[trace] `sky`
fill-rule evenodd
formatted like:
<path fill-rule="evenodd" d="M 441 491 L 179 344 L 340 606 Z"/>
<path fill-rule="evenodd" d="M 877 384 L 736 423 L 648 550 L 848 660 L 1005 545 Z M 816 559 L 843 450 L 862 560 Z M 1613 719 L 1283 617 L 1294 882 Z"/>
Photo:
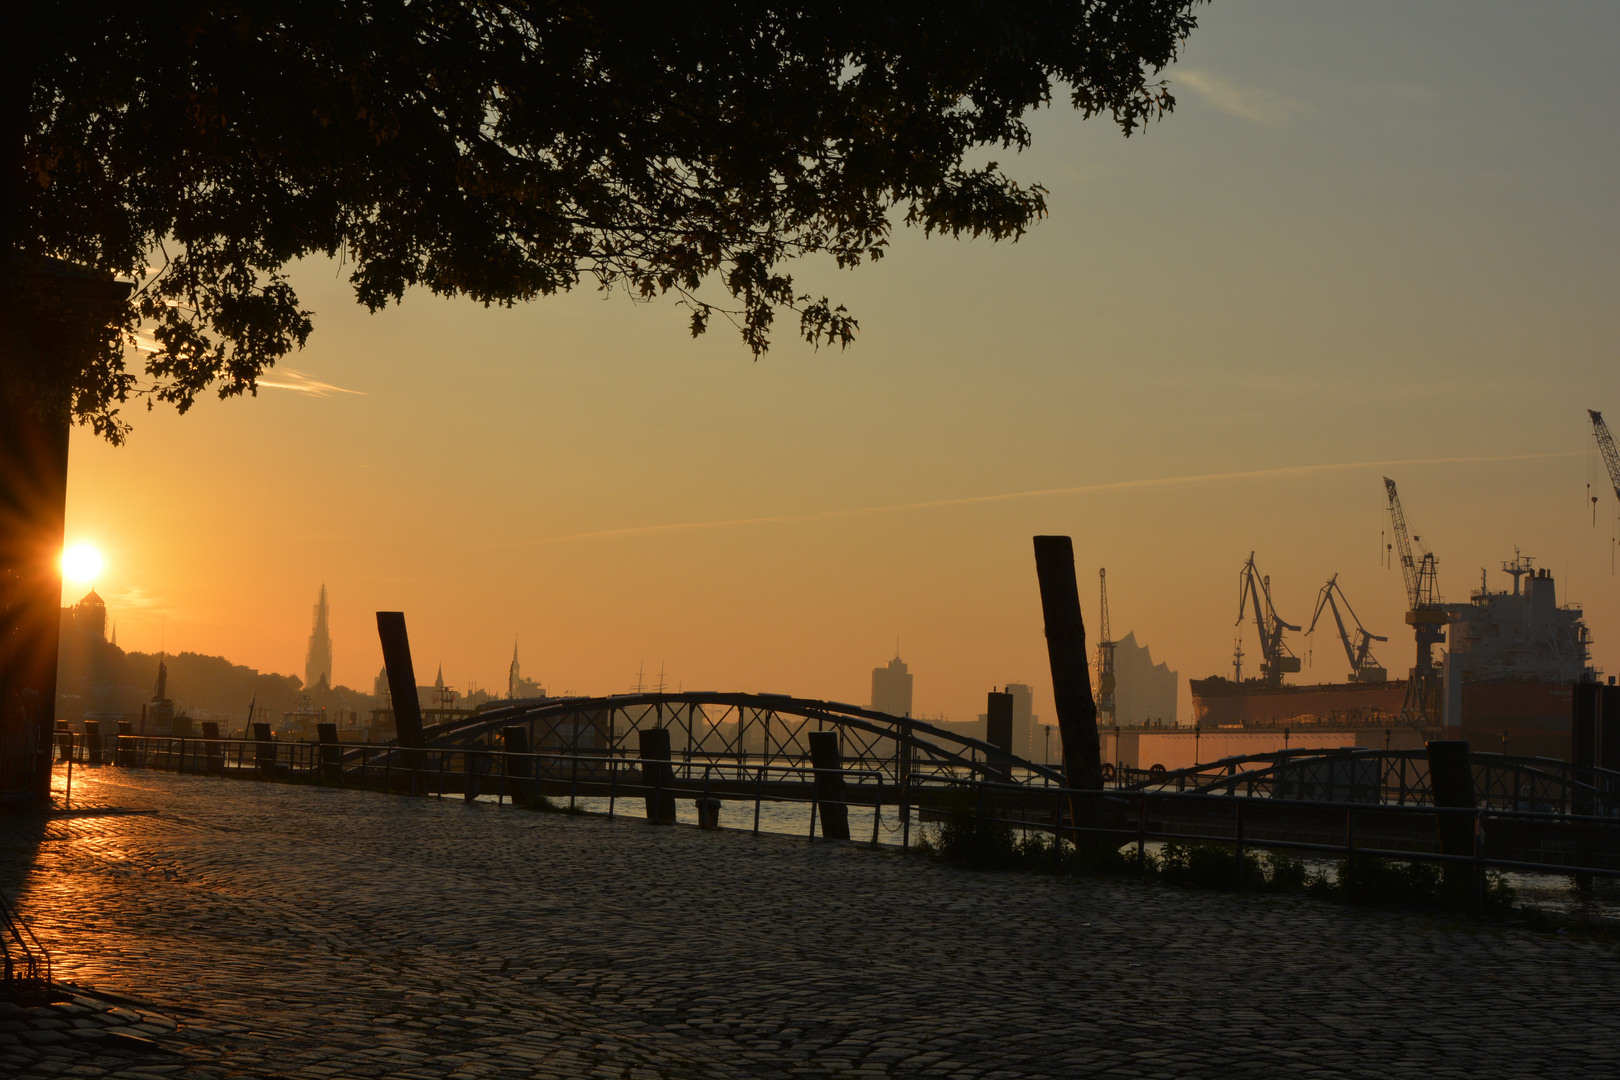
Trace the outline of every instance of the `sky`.
<path fill-rule="evenodd" d="M 848 304 L 862 325 L 851 349 L 815 351 L 783 334 L 759 362 L 722 326 L 693 342 L 682 309 L 584 290 L 503 311 L 417 293 L 378 316 L 365 313 L 334 263 L 302 263 L 293 279 L 316 321 L 310 345 L 265 379 L 259 397 L 137 413 L 125 448 L 73 436 L 67 541 L 96 543 L 107 559 L 97 586 L 126 649 L 212 652 L 265 671 L 300 674 L 319 585 L 330 591 L 336 682 L 368 689 L 381 664 L 374 611 L 405 611 L 419 677 L 503 690 L 514 641 L 526 674 L 556 692 L 612 694 L 663 671 L 671 689 L 768 691 L 866 703 L 872 669 L 899 651 L 914 673 L 917 715 L 971 720 L 993 686 L 1028 681 L 1047 720 L 1052 704 L 1030 537 L 1073 535 L 1087 629 L 1097 628 L 1096 569 L 1107 567 L 1113 635 L 1134 634 L 1181 675 L 1181 720 L 1191 722 L 1187 679 L 1231 671 L 1239 570 L 1252 551 L 1285 620 L 1308 626 L 1318 590 L 1335 573 L 1394 676 L 1413 663 L 1399 570 L 1385 567 L 1385 474 L 1397 479 L 1411 527 L 1438 557 L 1443 597 L 1459 601 L 1519 549 L 1556 574 L 1560 600 L 1584 606 L 1599 668 L 1620 673 L 1620 578 L 1613 569 L 1618 504 L 1598 460 L 1585 409 L 1620 409 L 1615 353 L 1620 10 L 1611 4 L 1364 3 L 1331 5 L 1221 1 L 1206 7 L 1171 80 L 1175 114 L 1130 139 L 1061 105 L 1036 115 L 1032 150 L 998 159 L 1014 177 L 1048 187 L 1050 216 L 1017 244 L 943 240 L 898 228 L 889 258 L 849 273 L 812 260 L 793 268 L 804 290 Z M 1291 636 L 1305 682 L 1341 680 L 1349 669 L 1330 630 Z"/>

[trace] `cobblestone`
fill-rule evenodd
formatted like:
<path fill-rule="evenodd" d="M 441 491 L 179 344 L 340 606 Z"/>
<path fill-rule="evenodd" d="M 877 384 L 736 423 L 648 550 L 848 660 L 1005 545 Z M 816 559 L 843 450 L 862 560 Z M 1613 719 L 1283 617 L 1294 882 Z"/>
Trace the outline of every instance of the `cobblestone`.
<path fill-rule="evenodd" d="M 157 814 L 0 819 L 0 881 L 53 952 L 59 977 L 85 992 L 49 1010 L 0 1010 L 0 1031 L 21 1018 L 15 1045 L 0 1038 L 0 1075 L 141 1077 L 487 1078 L 977 1077 L 1611 1076 L 1620 1038 L 1605 1006 L 1620 989 L 1620 947 L 1412 914 L 1348 910 L 1304 899 L 1187 892 L 1128 881 L 974 874 L 858 847 L 516 811 L 493 806 L 104 769 L 75 772 L 75 802 L 155 810 Z"/>

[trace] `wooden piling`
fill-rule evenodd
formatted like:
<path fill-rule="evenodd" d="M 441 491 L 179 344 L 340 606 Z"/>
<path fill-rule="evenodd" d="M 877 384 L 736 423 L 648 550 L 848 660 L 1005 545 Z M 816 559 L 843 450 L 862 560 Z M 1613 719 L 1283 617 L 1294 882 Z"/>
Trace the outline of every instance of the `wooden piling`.
<path fill-rule="evenodd" d="M 1079 603 L 1072 540 L 1066 536 L 1035 536 L 1033 540 L 1052 680 L 1054 701 L 1062 747 L 1066 787 L 1087 791 L 1101 791 L 1102 785 L 1100 747 L 1082 614 Z M 1098 828 L 1104 823 L 1100 798 L 1079 796 L 1070 799 L 1076 842 L 1087 845 L 1107 845 L 1105 835 L 1081 831 L 1087 827 Z"/>
<path fill-rule="evenodd" d="M 661 727 L 639 729 L 639 745 L 643 785 L 646 789 L 646 814 L 649 824 L 672 825 L 676 823 L 676 805 L 674 793 L 674 772 L 670 763 L 671 743 L 669 729 Z"/>
<path fill-rule="evenodd" d="M 223 744 L 219 740 L 219 725 L 217 721 L 203 721 L 202 726 L 204 739 L 205 767 L 206 774 L 212 776 L 221 776 L 224 772 L 225 761 Z"/>
<path fill-rule="evenodd" d="M 132 723 L 128 721 L 117 721 L 117 735 L 114 761 L 119 767 L 129 768 L 135 766 L 136 749 Z"/>
<path fill-rule="evenodd" d="M 255 751 L 255 770 L 261 778 L 273 779 L 275 774 L 276 748 L 272 738 L 270 724 L 255 721 L 251 726 L 253 738 L 256 744 Z"/>
<path fill-rule="evenodd" d="M 838 731 L 809 732 L 807 737 L 815 773 L 815 796 L 820 809 L 821 833 L 825 840 L 850 840 L 850 835 L 841 750 Z"/>
<path fill-rule="evenodd" d="M 341 781 L 341 747 L 338 743 L 336 723 L 322 722 L 317 724 L 317 734 L 319 743 L 320 783 L 330 786 L 338 786 Z"/>
<path fill-rule="evenodd" d="M 537 785 L 534 778 L 535 762 L 529 755 L 528 729 L 522 726 L 509 726 L 502 729 L 503 746 L 506 753 L 506 774 L 510 797 L 514 804 L 527 807 L 537 802 Z"/>
<path fill-rule="evenodd" d="M 990 691 L 987 696 L 987 728 L 986 741 L 1008 759 L 1012 754 L 1012 742 L 1013 696 L 1009 693 Z M 1011 781 L 1010 771 L 1005 760 L 999 761 L 992 757 L 988 771 L 990 775 L 1003 782 Z"/>
<path fill-rule="evenodd" d="M 397 745 L 404 750 L 403 763 L 411 775 L 411 791 L 415 793 L 417 776 L 423 766 L 424 737 L 414 671 L 403 612 L 378 611 L 376 616 L 395 724 Z"/>

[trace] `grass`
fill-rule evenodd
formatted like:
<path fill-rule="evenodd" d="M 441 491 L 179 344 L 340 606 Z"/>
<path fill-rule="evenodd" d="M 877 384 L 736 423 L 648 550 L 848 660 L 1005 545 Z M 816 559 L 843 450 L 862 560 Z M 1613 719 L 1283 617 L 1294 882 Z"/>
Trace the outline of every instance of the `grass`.
<path fill-rule="evenodd" d="M 1341 859 L 1333 875 L 1311 870 L 1304 862 L 1281 852 L 1245 850 L 1241 860 L 1232 844 L 1168 842 L 1139 861 L 1133 844 L 1093 849 L 1079 847 L 1043 833 L 1030 833 L 1018 840 L 1010 826 L 991 820 L 1000 815 L 995 807 L 980 809 L 965 798 L 947 805 L 942 819 L 926 827 L 919 850 L 950 864 L 970 869 L 1055 874 L 1129 874 L 1153 878 L 1171 886 L 1303 895 L 1358 906 L 1469 912 L 1473 906 L 1474 877 L 1471 866 L 1442 867 L 1425 862 L 1358 855 L 1351 866 Z M 1534 923 L 1545 922 L 1548 916 L 1519 907 L 1512 888 L 1499 871 L 1489 871 L 1485 881 L 1482 914 L 1494 918 L 1520 917 Z"/>

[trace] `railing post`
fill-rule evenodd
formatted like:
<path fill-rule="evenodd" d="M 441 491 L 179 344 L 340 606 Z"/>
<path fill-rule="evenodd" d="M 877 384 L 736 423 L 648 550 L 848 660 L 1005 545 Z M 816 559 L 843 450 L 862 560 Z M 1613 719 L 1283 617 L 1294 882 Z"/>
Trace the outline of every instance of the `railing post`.
<path fill-rule="evenodd" d="M 879 846 L 881 801 L 882 789 L 880 774 L 875 791 L 873 803 L 873 828 L 871 845 L 874 850 Z"/>
<path fill-rule="evenodd" d="M 1485 851 L 1484 809 L 1475 809 L 1474 822 L 1474 852 L 1473 911 L 1476 916 L 1481 915 L 1483 911 L 1486 880 Z"/>
<path fill-rule="evenodd" d="M 86 765 L 100 765 L 102 754 L 100 727 L 99 721 L 85 720 L 84 725 L 85 729 Z"/>
<path fill-rule="evenodd" d="M 1349 898 L 1354 887 L 1355 853 L 1356 842 L 1354 809 L 1346 809 L 1345 842 L 1346 853 L 1345 860 L 1345 880 L 1343 884 L 1346 898 Z"/>
<path fill-rule="evenodd" d="M 1241 801 L 1234 801 L 1234 828 L 1237 874 L 1237 887 L 1240 891 L 1246 887 L 1246 877 L 1244 861 L 1245 857 L 1242 806 Z"/>
<path fill-rule="evenodd" d="M 909 851 L 909 840 L 911 813 L 910 792 L 912 773 L 910 766 L 912 749 L 908 743 L 904 760 L 908 763 L 901 778 L 900 808 L 902 836 L 902 851 Z"/>
<path fill-rule="evenodd" d="M 1138 830 L 1137 857 L 1139 874 L 1145 876 L 1146 872 L 1145 846 L 1147 837 L 1148 797 L 1147 793 L 1143 792 L 1139 802 L 1138 815 Z"/>
<path fill-rule="evenodd" d="M 756 801 L 754 811 L 753 834 L 757 836 L 760 831 L 760 822 L 763 788 L 765 781 L 767 768 L 762 755 L 762 759 L 758 769 L 758 775 L 756 785 Z"/>

